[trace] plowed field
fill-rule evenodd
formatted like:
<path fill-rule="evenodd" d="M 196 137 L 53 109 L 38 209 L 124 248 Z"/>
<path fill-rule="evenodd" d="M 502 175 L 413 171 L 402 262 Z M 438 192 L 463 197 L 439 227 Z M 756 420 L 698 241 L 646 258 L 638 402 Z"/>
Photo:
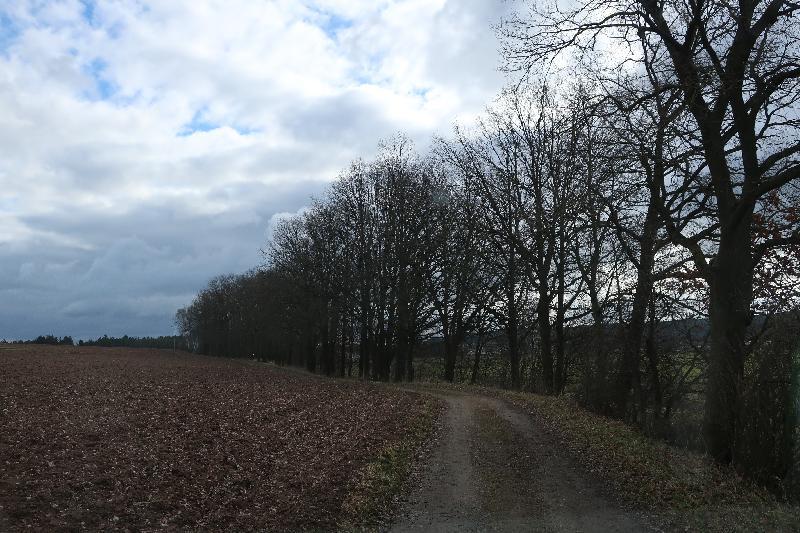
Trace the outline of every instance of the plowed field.
<path fill-rule="evenodd" d="M 330 529 L 343 518 L 342 504 L 357 488 L 359 471 L 389 446 L 405 437 L 409 423 L 424 407 L 419 395 L 364 384 L 321 379 L 256 363 L 212 358 L 156 350 L 22 346 L 0 346 L 0 530 L 135 529 Z"/>

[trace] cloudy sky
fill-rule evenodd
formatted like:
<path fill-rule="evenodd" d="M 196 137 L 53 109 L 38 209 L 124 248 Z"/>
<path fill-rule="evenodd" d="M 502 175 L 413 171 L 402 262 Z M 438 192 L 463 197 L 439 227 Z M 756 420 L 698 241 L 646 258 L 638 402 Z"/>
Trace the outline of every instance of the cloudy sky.
<path fill-rule="evenodd" d="M 448 134 L 454 121 L 468 122 L 483 110 L 504 83 L 492 27 L 512 5 L 505 0 L 1 0 L 0 5 L 0 338 L 29 338 L 44 333 L 90 338 L 104 334 L 159 335 L 173 332 L 172 318 L 214 274 L 246 271 L 262 262 L 259 251 L 276 216 L 301 210 L 352 158 L 374 154 L 379 140 L 404 131 L 423 149 L 434 133 Z"/>

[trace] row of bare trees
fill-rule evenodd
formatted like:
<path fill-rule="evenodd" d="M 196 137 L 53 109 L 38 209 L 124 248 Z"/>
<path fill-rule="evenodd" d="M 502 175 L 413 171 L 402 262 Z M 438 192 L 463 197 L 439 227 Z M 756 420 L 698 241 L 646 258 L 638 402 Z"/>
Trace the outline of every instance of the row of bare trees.
<path fill-rule="evenodd" d="M 419 155 L 403 137 L 386 143 L 372 161 L 355 161 L 307 212 L 279 223 L 266 250 L 267 267 L 244 276 L 216 279 L 177 319 L 195 349 L 210 354 L 262 357 L 327 373 L 385 380 L 413 380 L 421 348 L 434 342 L 442 349 L 442 378 L 453 382 L 460 356 L 469 351 L 475 380 L 482 358 L 498 357 L 508 369 L 508 386 L 555 394 L 572 391 L 589 407 L 649 428 L 668 427 L 675 412 L 704 404 L 703 445 L 717 460 L 761 468 L 766 475 L 785 476 L 794 460 L 798 410 L 790 392 L 798 387 L 796 332 L 800 257 L 800 65 L 795 4 L 782 0 L 767 2 L 587 0 L 568 10 L 541 5 L 501 26 L 509 69 L 523 71 L 525 81 L 504 92 L 476 125 L 436 141 L 429 154 Z M 570 54 L 572 86 L 554 86 L 541 80 Z"/>
<path fill-rule="evenodd" d="M 565 8 L 558 4 L 533 4 L 528 15 L 508 21 L 504 29 L 508 65 L 529 74 L 566 53 L 574 53 L 603 95 L 618 103 L 615 115 L 624 121 L 644 115 L 651 128 L 647 138 L 645 163 L 648 168 L 654 214 L 663 226 L 669 242 L 689 254 L 694 275 L 707 287 L 710 324 L 710 348 L 704 424 L 708 449 L 719 461 L 733 461 L 741 400 L 742 380 L 750 350 L 748 332 L 758 300 L 759 266 L 766 257 L 785 258 L 789 252 L 774 249 L 798 241 L 798 228 L 784 216 L 795 206 L 787 191 L 800 177 L 798 130 L 800 89 L 800 25 L 796 19 L 800 4 L 787 0 L 739 0 L 736 4 L 719 0 L 582 0 Z M 764 234 L 765 223 L 778 226 Z M 677 187 L 671 175 L 679 168 Z M 618 99 L 620 90 L 630 96 Z"/>

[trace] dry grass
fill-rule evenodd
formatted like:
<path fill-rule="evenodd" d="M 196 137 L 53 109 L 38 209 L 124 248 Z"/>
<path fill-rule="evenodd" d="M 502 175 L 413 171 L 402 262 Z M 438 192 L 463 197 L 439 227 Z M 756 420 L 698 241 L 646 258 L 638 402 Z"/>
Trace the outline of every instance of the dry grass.
<path fill-rule="evenodd" d="M 624 499 L 636 505 L 662 514 L 667 527 L 674 530 L 717 531 L 797 531 L 800 527 L 800 507 L 778 503 L 768 491 L 742 478 L 732 468 L 722 467 L 703 455 L 671 446 L 643 435 L 637 430 L 619 421 L 590 413 L 565 397 L 551 397 L 503 391 L 498 393 L 511 403 L 534 416 L 590 471 L 609 481 Z"/>

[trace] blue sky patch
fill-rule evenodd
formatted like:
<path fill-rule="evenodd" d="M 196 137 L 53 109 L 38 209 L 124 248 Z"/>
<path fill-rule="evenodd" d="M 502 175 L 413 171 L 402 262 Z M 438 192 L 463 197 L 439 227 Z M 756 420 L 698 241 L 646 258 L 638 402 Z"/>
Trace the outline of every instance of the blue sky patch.
<path fill-rule="evenodd" d="M 10 47 L 18 37 L 20 33 L 20 29 L 18 25 L 8 14 L 8 13 L 0 9 L 0 54 L 5 55 Z"/>
<path fill-rule="evenodd" d="M 351 27 L 353 23 L 352 20 L 333 14 L 326 14 L 324 21 L 321 26 L 324 32 L 330 37 L 334 39 L 338 37 L 338 33 Z"/>
<path fill-rule="evenodd" d="M 209 121 L 204 117 L 206 113 L 204 109 L 195 112 L 190 122 L 184 125 L 178 133 L 178 136 L 183 136 L 181 137 L 189 136 L 197 132 L 204 132 L 213 130 L 219 128 L 220 125 Z"/>
<path fill-rule="evenodd" d="M 223 127 L 227 127 L 232 129 L 240 135 L 248 135 L 257 133 L 261 130 L 250 128 L 237 126 L 230 124 L 222 124 L 211 121 L 207 119 L 207 110 L 204 108 L 195 112 L 191 120 L 180 129 L 177 135 L 181 137 L 188 137 L 195 133 L 212 131 Z"/>
<path fill-rule="evenodd" d="M 428 87 L 423 87 L 421 88 L 417 87 L 412 90 L 412 94 L 416 96 L 424 99 L 428 97 L 427 96 L 431 89 Z"/>
<path fill-rule="evenodd" d="M 353 21 L 347 18 L 325 10 L 310 6 L 311 12 L 315 15 L 304 19 L 306 23 L 313 25 L 319 28 L 332 40 L 336 40 L 340 32 L 349 28 L 353 25 Z"/>
<path fill-rule="evenodd" d="M 96 58 L 84 67 L 84 72 L 91 78 L 94 84 L 93 90 L 88 91 L 83 95 L 91 100 L 108 100 L 112 98 L 118 90 L 118 86 L 111 80 L 107 77 L 107 62 L 100 58 Z"/>
<path fill-rule="evenodd" d="M 97 25 L 97 22 L 95 18 L 95 8 L 96 6 L 94 0 L 80 0 L 83 5 L 83 11 L 82 13 L 85 20 L 93 27 Z"/>

